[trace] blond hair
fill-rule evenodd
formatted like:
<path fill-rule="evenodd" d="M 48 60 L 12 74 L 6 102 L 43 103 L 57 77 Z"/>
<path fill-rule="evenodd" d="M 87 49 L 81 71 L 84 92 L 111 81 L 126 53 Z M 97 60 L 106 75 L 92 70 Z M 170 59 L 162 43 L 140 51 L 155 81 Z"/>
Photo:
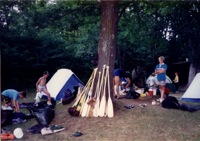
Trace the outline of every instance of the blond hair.
<path fill-rule="evenodd" d="M 165 61 L 165 57 L 163 56 L 158 57 L 163 61 Z"/>

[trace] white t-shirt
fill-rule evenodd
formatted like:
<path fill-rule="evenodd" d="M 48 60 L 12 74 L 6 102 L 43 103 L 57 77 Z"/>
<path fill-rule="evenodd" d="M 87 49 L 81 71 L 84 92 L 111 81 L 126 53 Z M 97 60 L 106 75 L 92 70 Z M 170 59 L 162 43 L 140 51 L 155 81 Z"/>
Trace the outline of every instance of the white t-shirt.
<path fill-rule="evenodd" d="M 155 76 L 150 76 L 148 84 L 150 85 L 148 86 L 152 86 L 156 84 L 156 81 Z"/>

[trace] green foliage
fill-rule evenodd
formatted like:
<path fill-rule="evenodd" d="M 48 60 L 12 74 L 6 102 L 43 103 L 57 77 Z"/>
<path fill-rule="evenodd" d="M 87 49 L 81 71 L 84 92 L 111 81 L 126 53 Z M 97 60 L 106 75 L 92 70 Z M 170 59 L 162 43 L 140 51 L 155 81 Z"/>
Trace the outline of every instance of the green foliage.
<path fill-rule="evenodd" d="M 94 2 L 90 2 L 89 5 L 79 5 L 78 2 L 72 1 L 60 1 L 56 4 L 48 4 L 43 1 L 36 3 L 30 3 L 29 7 L 24 7 L 25 3 L 5 3 L 1 4 L 2 8 L 11 10 L 15 5 L 19 11 L 17 13 L 16 11 L 12 12 L 2 13 L 4 15 L 12 17 L 13 23 L 6 24 L 6 26 L 2 27 L 1 30 L 7 30 L 6 34 L 2 35 L 3 38 L 1 43 L 2 49 L 2 64 L 5 69 L 3 69 L 3 73 L 9 69 L 10 71 L 20 67 L 22 70 L 27 68 L 34 69 L 37 67 L 40 72 L 34 72 L 33 76 L 28 76 L 29 71 L 24 74 L 30 79 L 34 79 L 40 74 L 46 69 L 50 69 L 49 71 L 53 73 L 60 68 L 67 68 L 71 69 L 83 79 L 84 82 L 90 74 L 93 67 L 93 62 L 94 54 L 96 54 L 97 49 L 97 45 L 99 21 L 99 12 L 98 8 L 94 10 Z M 13 76 L 20 80 L 20 76 Z M 9 77 L 9 73 L 3 78 Z M 93 10 L 93 13 L 89 12 L 89 11 Z M 86 13 L 82 15 L 80 13 Z M 8 21 L 5 18 L 4 21 Z M 3 22 L 0 24 L 3 25 Z M 6 10 L 2 10 L 3 12 Z"/>
<path fill-rule="evenodd" d="M 136 65 L 141 64 L 146 67 L 149 65 L 155 65 L 158 56 L 163 55 L 167 57 L 168 62 L 174 62 L 183 60 L 190 55 L 191 61 L 196 64 L 200 64 L 199 59 L 200 61 L 199 54 L 200 54 L 199 49 L 200 45 L 198 40 L 200 27 L 199 26 L 199 7 L 200 3 L 197 1 L 183 2 L 169 1 L 165 2 L 157 1 L 158 2 L 144 1 L 140 2 L 134 1 L 125 1 L 121 4 L 121 8 L 126 7 L 126 9 L 121 18 L 119 22 L 119 29 L 118 44 L 121 50 L 121 54 L 126 54 L 126 59 L 125 63 L 130 62 L 132 67 L 135 63 Z M 122 65 L 126 67 L 128 65 Z"/>
<path fill-rule="evenodd" d="M 93 69 L 95 64 L 98 44 L 98 37 L 100 25 L 100 6 L 98 1 L 86 1 L 82 0 L 72 1 L 67 1 L 59 0 L 49 4 L 49 1 L 0 1 L 0 41 L 2 56 L 2 68 L 3 80 L 12 78 L 19 79 L 23 84 L 23 79 L 31 79 L 34 83 L 43 70 L 48 70 L 53 73 L 60 68 L 68 68 L 73 70 L 85 83 Z M 181 2 L 175 1 L 120 1 L 119 11 L 118 34 L 117 42 L 118 50 L 116 60 L 121 66 L 128 70 L 132 70 L 137 65 L 144 67 L 155 66 L 158 56 L 162 55 L 166 56 L 169 63 L 176 61 L 181 61 L 190 56 L 190 60 L 197 65 L 200 64 L 200 40 L 199 42 L 200 26 L 199 13 L 200 5 L 199 1 L 185 1 Z"/>
<path fill-rule="evenodd" d="M 126 57 L 128 62 L 132 62 L 132 66 L 137 65 L 141 65 L 145 67 L 149 65 L 155 65 L 155 57 L 161 55 L 159 54 L 166 55 L 167 47 L 167 41 L 163 36 L 162 30 L 163 31 L 165 27 L 166 29 L 166 24 L 163 18 L 163 17 L 159 11 L 159 10 L 163 8 L 159 6 L 162 4 L 155 2 L 156 3 L 148 2 L 134 2 L 129 4 L 126 9 L 125 14 L 121 18 L 119 24 L 119 43 L 120 48 L 126 48 L 121 52 L 126 52 Z M 132 68 L 127 68 L 130 69 Z"/>
<path fill-rule="evenodd" d="M 200 12 L 199 14 L 200 5 L 199 1 L 189 1 L 187 2 L 175 3 L 174 8 L 170 11 L 168 16 L 167 17 L 171 22 L 171 26 L 173 30 L 174 30 L 173 35 L 171 38 L 172 42 L 171 43 L 172 45 L 175 41 L 177 50 L 182 52 L 179 57 L 181 57 L 177 59 L 189 57 L 191 62 L 196 66 L 200 64 L 200 56 L 199 58 L 200 50 L 200 44 L 199 40 L 200 26 L 200 18 L 199 20 Z M 189 49 L 189 53 L 188 55 L 188 51 Z"/>

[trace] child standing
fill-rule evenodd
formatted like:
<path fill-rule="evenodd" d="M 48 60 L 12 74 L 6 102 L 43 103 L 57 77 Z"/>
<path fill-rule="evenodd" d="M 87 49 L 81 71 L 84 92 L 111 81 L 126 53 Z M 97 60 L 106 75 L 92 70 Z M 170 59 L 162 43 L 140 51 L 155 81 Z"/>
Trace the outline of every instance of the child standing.
<path fill-rule="evenodd" d="M 155 73 L 152 73 L 147 83 L 149 88 L 157 87 L 156 86 L 156 84 Z"/>
<path fill-rule="evenodd" d="M 179 78 L 178 73 L 179 72 L 175 72 L 175 77 L 173 81 L 174 81 L 176 87 L 176 91 L 178 91 Z"/>
<path fill-rule="evenodd" d="M 49 75 L 48 71 L 45 71 L 43 74 L 43 76 L 39 78 L 36 84 L 36 88 L 37 92 L 41 92 L 40 93 L 43 91 L 48 97 L 48 100 L 47 105 L 52 105 L 51 101 L 51 97 L 50 94 L 47 89 L 46 84 L 46 79 Z"/>

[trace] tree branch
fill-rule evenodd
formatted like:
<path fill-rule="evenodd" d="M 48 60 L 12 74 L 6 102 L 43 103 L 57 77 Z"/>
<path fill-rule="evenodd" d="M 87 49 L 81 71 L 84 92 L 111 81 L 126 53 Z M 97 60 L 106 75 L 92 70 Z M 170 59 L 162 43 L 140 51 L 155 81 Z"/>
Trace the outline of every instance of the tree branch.
<path fill-rule="evenodd" d="M 124 14 L 127 7 L 131 5 L 130 4 L 133 2 L 128 2 L 122 9 L 119 13 L 117 22 L 118 24 L 119 20 L 123 14 Z"/>

